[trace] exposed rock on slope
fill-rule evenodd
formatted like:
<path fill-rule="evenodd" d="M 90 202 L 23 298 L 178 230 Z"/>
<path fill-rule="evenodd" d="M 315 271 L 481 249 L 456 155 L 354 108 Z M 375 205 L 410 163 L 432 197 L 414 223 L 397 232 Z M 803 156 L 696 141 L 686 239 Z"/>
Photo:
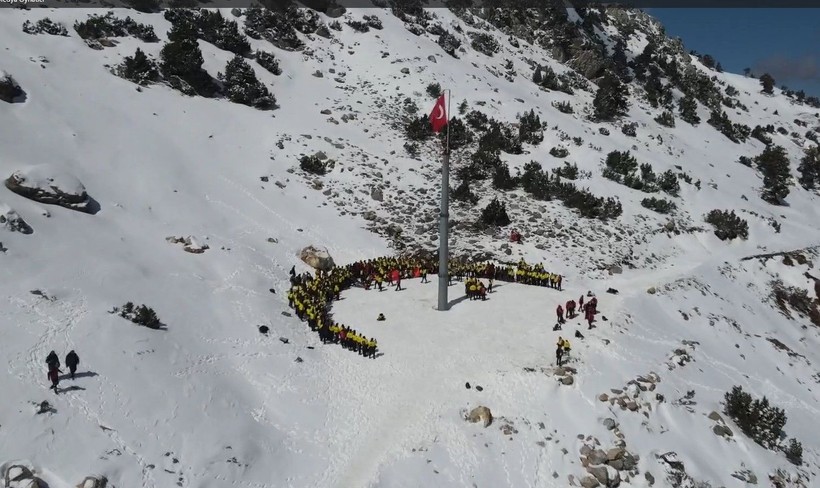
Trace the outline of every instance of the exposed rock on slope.
<path fill-rule="evenodd" d="M 22 196 L 41 203 L 58 205 L 63 207 L 88 213 L 96 213 L 95 202 L 89 197 L 83 184 L 74 176 L 52 165 L 44 164 L 30 167 L 24 170 L 15 171 L 5 182 L 6 188 Z"/>

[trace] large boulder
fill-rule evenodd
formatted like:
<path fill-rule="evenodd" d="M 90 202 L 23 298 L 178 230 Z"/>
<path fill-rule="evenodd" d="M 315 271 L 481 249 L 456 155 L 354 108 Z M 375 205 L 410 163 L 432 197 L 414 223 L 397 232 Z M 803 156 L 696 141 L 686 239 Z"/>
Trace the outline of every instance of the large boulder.
<path fill-rule="evenodd" d="M 334 260 L 330 255 L 328 249 L 312 246 L 308 246 L 300 251 L 300 259 L 307 264 L 317 270 L 328 271 L 335 266 Z"/>
<path fill-rule="evenodd" d="M 12 465 L 7 468 L 3 476 L 4 480 L 4 487 L 9 488 L 45 488 L 47 485 L 34 475 L 32 471 L 29 467 L 21 465 Z"/>
<path fill-rule="evenodd" d="M 0 101 L 11 103 L 21 102 L 25 100 L 25 93 L 16 81 L 8 74 L 1 70 L 0 71 Z"/>
<path fill-rule="evenodd" d="M 33 229 L 11 208 L 4 204 L 0 203 L 0 228 L 4 228 L 12 232 L 19 232 L 23 234 L 29 234 L 33 233 Z"/>
<path fill-rule="evenodd" d="M 606 466 L 591 466 L 587 468 L 587 472 L 591 475 L 601 484 L 605 486 L 608 484 L 609 478 L 609 472 Z"/>
<path fill-rule="evenodd" d="M 492 422 L 493 417 L 489 408 L 485 406 L 478 406 L 469 412 L 467 416 L 467 420 L 474 423 L 482 422 L 484 427 L 489 426 Z"/>
<path fill-rule="evenodd" d="M 10 190 L 22 196 L 41 203 L 57 205 L 67 208 L 88 213 L 96 213 L 93 201 L 88 195 L 84 186 L 77 178 L 64 170 L 50 164 L 34 165 L 24 170 L 15 171 L 5 182 L 5 186 Z"/>

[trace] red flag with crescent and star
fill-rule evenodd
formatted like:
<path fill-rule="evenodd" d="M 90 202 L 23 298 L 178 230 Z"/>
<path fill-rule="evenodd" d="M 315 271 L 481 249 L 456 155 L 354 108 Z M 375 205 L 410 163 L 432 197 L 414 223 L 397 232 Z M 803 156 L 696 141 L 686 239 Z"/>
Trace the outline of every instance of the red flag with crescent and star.
<path fill-rule="evenodd" d="M 438 98 L 436 103 L 429 117 L 433 132 L 439 133 L 447 124 L 447 115 L 445 105 L 445 95 L 441 94 Z"/>

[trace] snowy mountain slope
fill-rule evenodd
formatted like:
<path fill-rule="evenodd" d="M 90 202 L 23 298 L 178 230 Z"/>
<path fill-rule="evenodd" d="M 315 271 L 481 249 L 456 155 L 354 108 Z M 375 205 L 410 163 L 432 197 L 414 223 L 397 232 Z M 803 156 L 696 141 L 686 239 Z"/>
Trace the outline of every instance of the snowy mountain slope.
<path fill-rule="evenodd" d="M 492 58 L 468 48 L 454 60 L 429 35 L 414 36 L 388 10 L 352 11 L 349 19 L 376 13 L 385 29 L 358 34 L 345 25 L 333 40 L 302 36 L 309 49 L 291 53 L 252 39 L 252 47 L 276 52 L 284 73 L 276 77 L 254 65 L 258 77 L 271 86 L 281 108 L 267 113 L 220 100 L 185 97 L 162 85 L 141 90 L 107 71 L 138 46 L 156 58 L 162 46 L 126 38 L 101 51 L 89 49 L 72 31 L 70 38 L 22 34 L 20 24 L 47 16 L 70 26 L 87 10 L 3 11 L 0 28 L 5 54 L 0 61 L 26 91 L 26 103 L 0 104 L 0 175 L 47 162 L 75 175 L 102 209 L 95 216 L 37 203 L 3 189 L 0 198 L 35 230 L 30 236 L 0 228 L 2 356 L 8 360 L 0 412 L 0 461 L 30 460 L 52 487 L 73 486 L 88 473 L 101 472 L 117 487 L 214 486 L 569 486 L 584 476 L 577 435 L 594 436 L 604 448 L 615 447 L 620 432 L 641 473 L 620 486 L 649 486 L 645 471 L 654 474 L 655 486 L 670 486 L 660 455 L 674 450 L 693 479 L 727 487 L 746 486 L 731 474 L 749 467 L 763 484 L 777 468 L 814 484 L 818 461 L 817 328 L 793 311 L 789 320 L 769 297 L 772 278 L 816 293 L 805 273 L 816 275 L 817 255 L 807 252 L 811 264 L 787 267 L 777 259 L 740 261 L 744 256 L 816 246 L 819 236 L 817 197 L 795 185 L 785 207 L 773 207 L 757 197 L 761 177 L 735 160 L 760 153 L 763 143 L 734 144 L 705 122 L 709 115 L 701 106 L 699 127 L 680 121 L 670 130 L 653 122 L 659 112 L 633 97 L 628 119 L 639 123 L 634 139 L 621 134 L 617 125 L 589 122 L 583 114 L 594 94 L 542 92 L 530 80 L 528 58 L 559 73 L 569 70 L 542 48 L 525 44 L 518 50 L 492 29 L 503 49 Z M 394 127 L 402 99 L 410 96 L 424 114 L 433 103 L 423 90 L 433 80 L 453 90 L 452 111 L 461 100 L 507 123 L 532 107 L 548 125 L 543 144 L 504 158 L 514 169 L 534 159 L 548 169 L 564 164 L 547 152 L 559 143 L 571 150 L 567 159 L 592 175 L 580 183 L 598 196 L 618 196 L 625 214 L 609 224 L 581 218 L 558 202 L 534 202 L 519 189 L 505 195 L 514 225 L 525 232 L 525 244 L 504 253 L 505 241 L 455 225 L 453 245 L 455 253 L 489 251 L 501 259 L 541 261 L 567 276 L 564 293 L 504 283 L 487 303 L 459 302 L 447 315 L 433 311 L 435 286 L 409 282 L 406 293 L 349 291 L 334 307 L 338 320 L 377 338 L 384 356 L 368 361 L 336 346 L 323 346 L 298 319 L 284 316 L 287 273 L 305 244 L 325 245 L 339 264 L 389 254 L 391 243 L 364 228 L 401 225 L 403 243 L 434 249 L 438 180 L 437 146 L 428 141 L 418 160 L 405 153 L 403 133 Z M 602 160 L 610 150 L 629 150 L 660 173 L 677 165 L 703 183 L 700 190 L 682 182 L 678 227 L 703 226 L 702 215 L 713 208 L 735 209 L 750 221 L 749 241 L 722 242 L 707 230 L 677 235 L 662 230 L 666 220 L 638 205 L 644 194 L 601 177 Z M 733 438 L 716 437 L 706 414 L 720 410 L 723 394 L 737 384 L 787 410 L 786 434 L 804 443 L 804 468 L 793 467 L 782 455 L 757 446 L 729 422 Z M 552 333 L 554 306 L 589 290 L 599 294 L 606 321 L 573 343 L 577 372 L 573 385 L 559 385 L 551 368 L 557 334 L 571 335 L 576 326 Z M 733 120 L 751 125 L 770 123 L 803 133 L 794 119 L 817 125 L 817 110 L 759 94 L 759 81 L 719 72 L 718 79 L 736 87 L 749 112 L 729 111 Z M 48 392 L 43 359 L 52 348 L 63 356 L 72 347 L 81 355 L 83 375 L 60 397 Z M 665 400 L 643 393 L 636 413 L 597 399 L 652 371 L 661 377 L 656 390 Z M 157 331 L 135 326 L 106 312 L 129 301 L 153 306 L 168 329 Z M 323 151 L 338 164 L 327 177 L 306 176 L 298 167 L 298 156 Z M 462 421 L 463 412 L 479 404 L 488 405 L 498 419 L 488 429 Z M 201 41 L 206 68 L 214 77 L 233 55 Z M 476 207 L 454 205 L 453 220 L 472 221 L 493 195 L 487 185 Z M 200 255 L 188 254 L 165 237 L 193 235 L 210 248 Z M 151 25 L 163 41 L 171 24 L 160 15 L 117 11 Z M 775 133 L 796 166 L 803 142 Z M 609 277 L 602 269 L 627 258 L 638 269 Z M 435 10 L 444 25 L 472 29 L 448 11 Z M 50 399 L 54 414 L 35 415 L 32 403 Z M 552 101 L 570 101 L 577 113 L 565 115 L 552 107 Z M 694 361 L 682 366 L 670 359 L 683 348 Z M 505 58 L 514 61 L 515 81 L 505 80 Z M 370 198 L 373 186 L 384 188 L 384 203 Z M 452 157 L 457 169 L 470 154 L 464 150 Z M 610 432 L 600 421 L 615 418 L 619 430 Z M 270 338 L 255 331 L 261 323 L 271 326 Z M 644 45 L 639 34 L 630 46 L 637 53 Z M 379 311 L 389 316 L 386 324 L 374 322 Z M 376 213 L 375 225 L 362 217 L 368 211 Z M 769 218 L 782 224 L 774 234 Z"/>

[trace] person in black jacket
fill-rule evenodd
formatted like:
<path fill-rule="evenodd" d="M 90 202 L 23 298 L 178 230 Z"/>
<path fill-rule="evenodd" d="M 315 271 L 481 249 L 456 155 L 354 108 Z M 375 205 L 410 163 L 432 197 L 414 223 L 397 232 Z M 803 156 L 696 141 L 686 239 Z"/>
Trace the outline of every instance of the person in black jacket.
<path fill-rule="evenodd" d="M 68 354 L 65 359 L 65 365 L 69 368 L 70 378 L 73 380 L 75 376 L 75 373 L 80 362 L 79 357 L 73 349 Z"/>
<path fill-rule="evenodd" d="M 46 362 L 50 369 L 53 367 L 53 368 L 57 368 L 61 367 L 59 359 L 55 351 L 52 350 L 48 355 L 46 359 Z"/>

